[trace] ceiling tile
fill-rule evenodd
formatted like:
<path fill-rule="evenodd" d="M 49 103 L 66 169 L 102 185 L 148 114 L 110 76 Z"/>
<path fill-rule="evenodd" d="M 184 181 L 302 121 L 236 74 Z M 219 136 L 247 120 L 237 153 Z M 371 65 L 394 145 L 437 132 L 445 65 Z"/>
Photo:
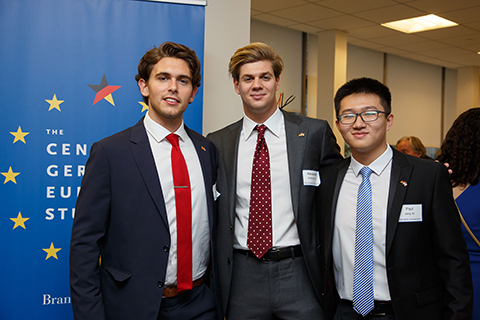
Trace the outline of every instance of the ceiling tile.
<path fill-rule="evenodd" d="M 308 2 L 303 0 L 252 0 L 251 3 L 251 9 L 264 12 L 269 12 L 277 10 L 289 8 L 297 6 L 302 5 L 308 4 Z"/>
<path fill-rule="evenodd" d="M 316 21 L 309 22 L 310 25 L 326 29 L 327 30 L 337 29 L 338 30 L 346 30 L 358 28 L 363 27 L 373 26 L 377 24 L 352 16 L 348 15 L 345 15 L 337 17 L 329 18 Z"/>
<path fill-rule="evenodd" d="M 312 21 L 316 21 L 320 19 L 328 18 L 338 16 L 339 16 L 343 13 L 313 4 L 306 4 L 308 5 L 298 6 L 293 8 L 275 11 L 272 14 L 280 17 L 296 21 L 300 23 L 307 23 Z"/>
<path fill-rule="evenodd" d="M 417 9 L 422 10 L 426 12 L 436 14 L 468 8 L 474 7 L 474 6 L 478 5 L 478 2 L 470 0 L 457 0 L 453 1 L 447 0 L 416 0 L 408 3 L 408 5 Z"/>
<path fill-rule="evenodd" d="M 395 5 L 386 7 L 357 13 L 356 16 L 378 23 L 382 23 L 394 21 L 413 17 L 426 14 L 425 12 L 415 9 L 403 4 L 398 4 L 400 5 Z"/>
<path fill-rule="evenodd" d="M 356 29 L 352 29 L 348 31 L 348 34 L 350 34 L 355 37 L 363 39 L 370 39 L 370 40 L 381 37 L 390 36 L 394 36 L 400 34 L 399 32 L 382 26 L 380 25 L 376 25 L 369 27 L 365 27 Z"/>
<path fill-rule="evenodd" d="M 391 6 L 398 4 L 394 1 L 388 0 L 364 0 L 360 1 L 344 0 L 326 0 L 318 3 L 319 5 L 327 7 L 336 10 L 347 13 L 353 13 L 366 11 Z"/>
<path fill-rule="evenodd" d="M 304 32 L 309 33 L 313 33 L 313 34 L 327 30 L 320 28 L 306 24 L 296 24 L 298 25 L 293 25 L 289 26 L 289 28 Z"/>
<path fill-rule="evenodd" d="M 281 26 L 288 27 L 297 24 L 295 21 L 292 21 L 268 14 L 262 14 L 258 15 L 254 16 L 256 17 L 252 17 L 252 19 L 262 21 Z"/>
<path fill-rule="evenodd" d="M 437 50 L 446 48 L 450 47 L 448 45 L 437 41 L 432 40 L 428 40 L 420 42 L 416 43 L 408 44 L 403 44 L 402 47 L 405 50 L 411 52 L 420 52 Z"/>

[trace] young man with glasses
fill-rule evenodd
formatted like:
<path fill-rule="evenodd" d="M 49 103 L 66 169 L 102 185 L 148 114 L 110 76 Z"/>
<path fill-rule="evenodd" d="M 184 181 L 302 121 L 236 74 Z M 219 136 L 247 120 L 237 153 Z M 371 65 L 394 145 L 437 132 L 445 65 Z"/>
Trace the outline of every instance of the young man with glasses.
<path fill-rule="evenodd" d="M 329 317 L 335 314 L 334 319 L 395 319 L 399 320 L 432 319 L 471 319 L 472 297 L 472 282 L 466 246 L 461 234 L 459 217 L 452 195 L 450 180 L 447 170 L 442 164 L 405 155 L 390 147 L 386 141 L 386 133 L 393 126 L 394 117 L 391 113 L 391 95 L 388 88 L 376 80 L 367 78 L 350 80 L 338 90 L 334 100 L 337 117 L 336 126 L 351 149 L 353 156 L 339 163 L 323 168 L 320 173 L 322 183 L 318 191 L 317 209 L 322 217 L 319 228 L 323 230 L 325 274 L 323 291 Z"/>

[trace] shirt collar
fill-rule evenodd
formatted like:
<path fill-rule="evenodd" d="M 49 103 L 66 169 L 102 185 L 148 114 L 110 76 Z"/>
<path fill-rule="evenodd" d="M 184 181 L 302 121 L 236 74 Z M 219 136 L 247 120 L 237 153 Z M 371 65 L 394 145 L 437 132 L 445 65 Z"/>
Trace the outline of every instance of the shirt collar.
<path fill-rule="evenodd" d="M 368 167 L 378 176 L 380 175 L 390 162 L 393 156 L 393 152 L 390 146 L 387 143 L 387 148 L 384 153 L 372 162 Z M 359 162 L 352 156 L 350 165 L 354 172 L 355 176 L 357 176 L 357 178 L 360 173 L 360 170 L 365 166 Z"/>
<path fill-rule="evenodd" d="M 158 143 L 165 139 L 171 132 L 150 118 L 148 111 L 144 119 L 144 124 L 147 131 L 154 139 Z M 179 136 L 179 140 L 185 142 L 187 135 L 184 124 L 182 119 L 182 123 L 175 133 Z"/>
<path fill-rule="evenodd" d="M 271 132 L 277 137 L 281 136 L 280 135 L 281 128 L 284 122 L 284 117 L 282 113 L 278 107 L 275 112 L 263 123 L 267 128 Z M 243 126 L 243 130 L 244 140 L 248 140 L 257 125 L 261 125 L 261 123 L 257 123 L 252 120 L 246 115 L 244 114 Z"/>

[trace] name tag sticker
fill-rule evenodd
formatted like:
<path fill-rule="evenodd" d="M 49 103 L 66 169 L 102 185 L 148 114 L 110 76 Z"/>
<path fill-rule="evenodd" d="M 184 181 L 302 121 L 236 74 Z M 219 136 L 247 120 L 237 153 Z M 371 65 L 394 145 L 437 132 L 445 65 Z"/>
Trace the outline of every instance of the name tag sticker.
<path fill-rule="evenodd" d="M 304 186 L 313 186 L 317 187 L 319 186 L 321 182 L 319 172 L 314 170 L 303 170 L 303 182 Z"/>
<path fill-rule="evenodd" d="M 401 213 L 400 215 L 399 222 L 419 222 L 423 221 L 422 212 L 422 205 L 420 204 L 404 204 L 402 207 Z"/>

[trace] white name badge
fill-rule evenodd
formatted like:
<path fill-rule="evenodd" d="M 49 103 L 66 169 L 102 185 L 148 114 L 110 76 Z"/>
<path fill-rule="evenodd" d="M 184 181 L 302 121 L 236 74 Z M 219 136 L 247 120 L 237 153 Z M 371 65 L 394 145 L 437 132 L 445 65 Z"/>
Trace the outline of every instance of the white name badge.
<path fill-rule="evenodd" d="M 321 182 L 319 172 L 314 170 L 303 170 L 303 182 L 304 186 L 313 186 L 317 187 L 319 186 Z"/>
<path fill-rule="evenodd" d="M 402 207 L 401 213 L 400 215 L 399 222 L 419 222 L 423 221 L 422 210 L 422 205 L 420 204 L 404 204 Z"/>

